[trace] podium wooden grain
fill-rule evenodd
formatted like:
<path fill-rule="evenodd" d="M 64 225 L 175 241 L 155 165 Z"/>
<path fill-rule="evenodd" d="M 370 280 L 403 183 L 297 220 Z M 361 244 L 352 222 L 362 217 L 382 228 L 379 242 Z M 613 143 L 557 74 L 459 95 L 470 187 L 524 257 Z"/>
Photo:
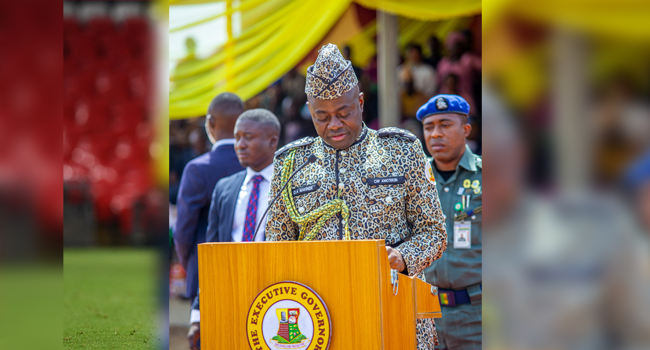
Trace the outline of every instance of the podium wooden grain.
<path fill-rule="evenodd" d="M 320 295 L 329 310 L 332 326 L 330 350 L 359 349 L 377 350 L 416 349 L 415 324 L 417 318 L 440 317 L 440 308 L 437 297 L 431 295 L 430 286 L 416 278 L 400 275 L 398 295 L 394 296 L 390 282 L 390 269 L 383 240 L 357 240 L 353 241 L 227 243 L 207 243 L 198 245 L 201 318 L 201 348 L 205 350 L 220 349 L 249 349 L 246 332 L 246 320 L 249 309 L 257 294 L 269 285 L 283 281 L 295 281 L 306 285 Z"/>

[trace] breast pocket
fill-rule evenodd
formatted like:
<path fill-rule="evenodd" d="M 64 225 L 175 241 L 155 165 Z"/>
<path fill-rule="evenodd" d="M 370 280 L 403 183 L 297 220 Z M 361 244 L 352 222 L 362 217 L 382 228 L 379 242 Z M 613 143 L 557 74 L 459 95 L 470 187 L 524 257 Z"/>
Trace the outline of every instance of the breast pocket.
<path fill-rule="evenodd" d="M 405 191 L 404 184 L 393 184 L 389 185 L 366 185 L 365 205 L 367 210 L 368 216 L 376 220 L 381 227 L 389 233 L 398 233 L 399 229 L 405 221 Z M 363 208 L 358 209 L 363 211 Z"/>

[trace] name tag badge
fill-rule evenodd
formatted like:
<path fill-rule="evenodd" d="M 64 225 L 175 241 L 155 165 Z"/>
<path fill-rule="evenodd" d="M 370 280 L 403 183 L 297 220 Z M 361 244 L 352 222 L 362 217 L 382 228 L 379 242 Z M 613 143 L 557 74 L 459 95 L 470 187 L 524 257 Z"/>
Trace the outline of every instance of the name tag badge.
<path fill-rule="evenodd" d="M 316 191 L 319 187 L 318 184 L 311 184 L 313 185 L 308 185 L 293 189 L 292 191 L 292 195 L 294 196 L 298 196 L 304 194 Z"/>
<path fill-rule="evenodd" d="M 455 249 L 471 249 L 471 222 L 465 221 L 454 221 L 453 234 L 453 239 L 454 243 L 453 245 Z"/>
<path fill-rule="evenodd" d="M 401 184 L 405 183 L 405 177 L 403 176 L 395 176 L 397 177 L 376 178 L 367 178 L 367 184 L 370 185 L 390 185 Z"/>

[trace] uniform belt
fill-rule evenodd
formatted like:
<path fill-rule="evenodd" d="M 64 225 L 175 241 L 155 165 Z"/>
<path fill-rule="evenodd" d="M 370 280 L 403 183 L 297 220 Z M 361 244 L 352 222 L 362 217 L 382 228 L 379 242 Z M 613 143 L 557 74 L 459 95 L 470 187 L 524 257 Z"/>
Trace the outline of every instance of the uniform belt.
<path fill-rule="evenodd" d="M 438 292 L 439 297 L 441 306 L 450 307 L 454 307 L 458 305 L 465 304 L 471 304 L 471 300 L 470 295 L 467 289 L 457 290 L 453 290 L 439 289 Z M 480 284 L 478 286 L 482 291 L 482 285 Z"/>

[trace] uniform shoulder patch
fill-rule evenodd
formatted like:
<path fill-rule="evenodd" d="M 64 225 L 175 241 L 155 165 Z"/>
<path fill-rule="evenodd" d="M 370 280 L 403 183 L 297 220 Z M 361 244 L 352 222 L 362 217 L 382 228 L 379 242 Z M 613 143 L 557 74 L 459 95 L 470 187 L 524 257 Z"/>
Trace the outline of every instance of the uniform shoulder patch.
<path fill-rule="evenodd" d="M 306 137 L 292 142 L 286 145 L 274 153 L 276 157 L 282 154 L 286 151 L 291 149 L 308 145 L 314 142 L 315 138 L 311 137 Z"/>
<path fill-rule="evenodd" d="M 435 186 L 436 184 L 435 178 L 432 167 L 431 162 L 432 161 L 427 161 L 426 166 L 425 176 L 426 176 L 429 182 Z"/>
<path fill-rule="evenodd" d="M 418 139 L 415 135 L 410 132 L 406 130 L 394 127 L 386 127 L 388 128 L 383 128 L 379 130 L 378 131 L 378 137 L 400 136 L 401 137 L 408 139 L 412 142 L 413 142 Z"/>

